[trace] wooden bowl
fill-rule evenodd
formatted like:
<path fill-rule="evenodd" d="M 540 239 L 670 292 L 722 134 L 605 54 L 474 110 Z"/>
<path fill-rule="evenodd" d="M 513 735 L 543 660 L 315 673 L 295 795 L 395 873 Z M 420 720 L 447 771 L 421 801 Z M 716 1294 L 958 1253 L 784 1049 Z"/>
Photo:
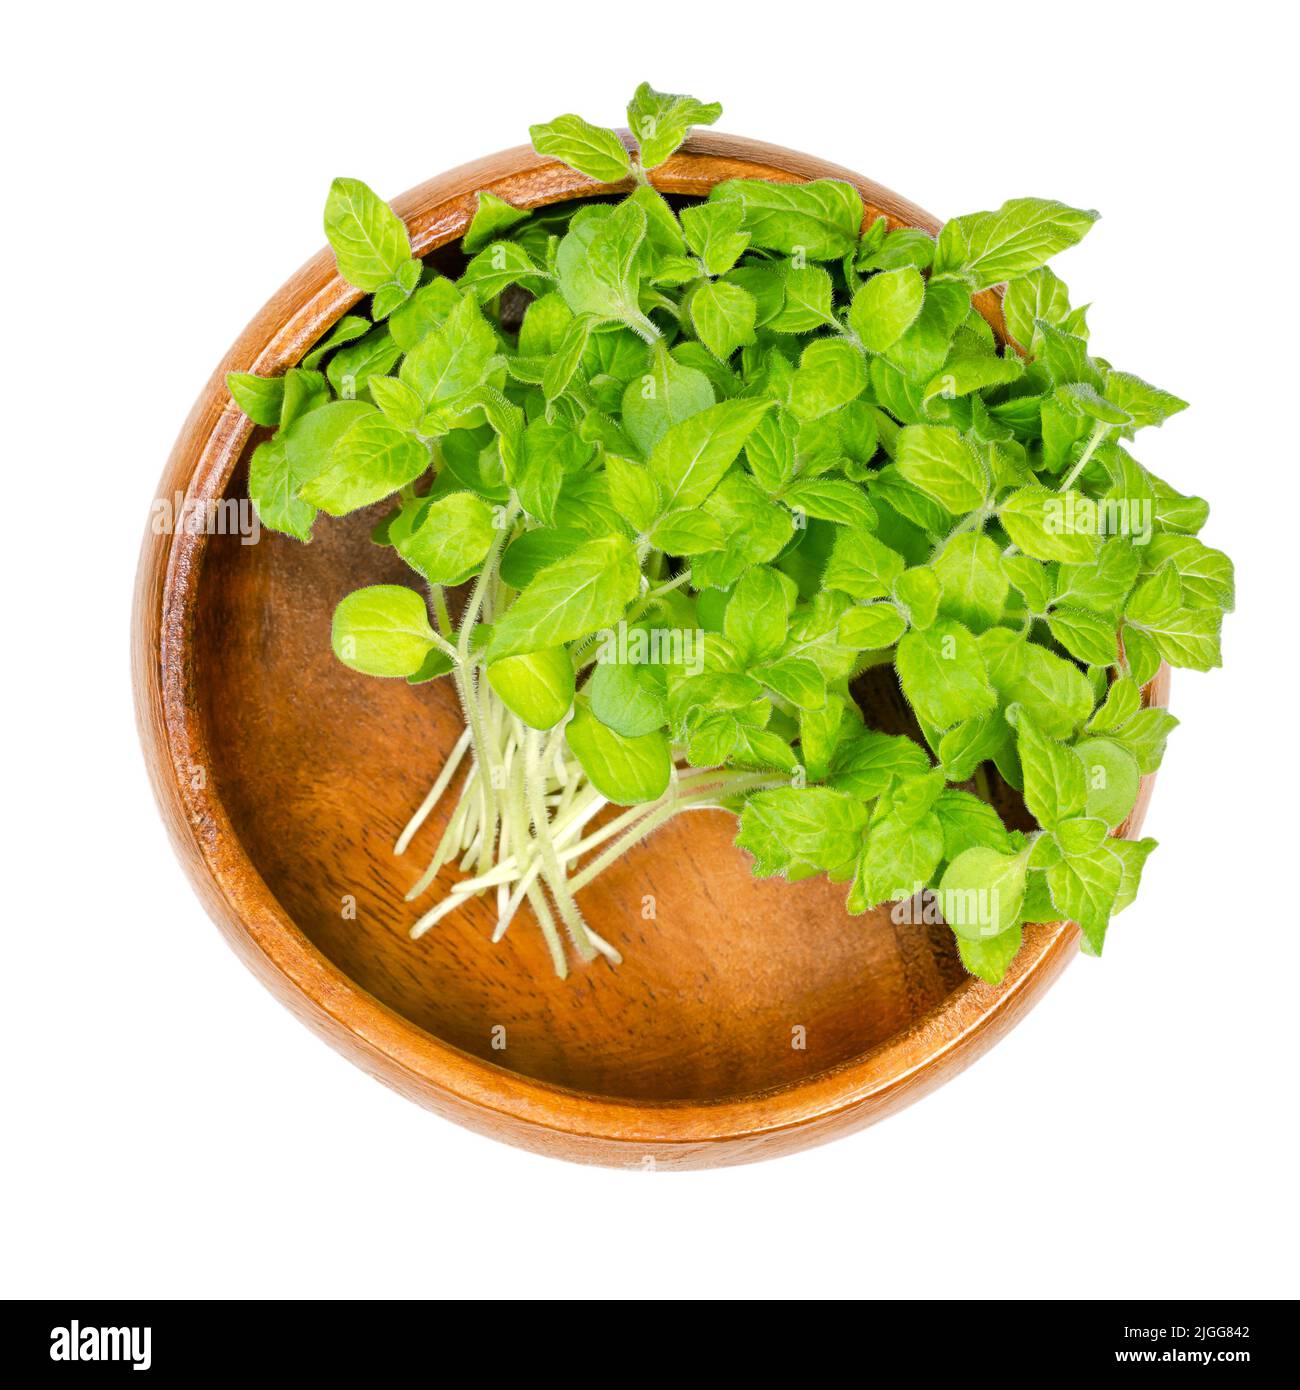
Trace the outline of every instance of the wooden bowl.
<path fill-rule="evenodd" d="M 470 1128 L 536 1151 L 589 1163 L 696 1168 L 776 1156 L 846 1133 L 894 1111 L 959 1072 L 1013 1026 L 1075 955 L 1078 929 L 1068 924 L 1034 927 L 1006 982 L 995 989 L 964 975 L 947 928 L 893 923 L 886 908 L 856 919 L 843 912 L 844 886 L 755 880 L 722 812 L 680 817 L 585 891 L 583 905 L 594 925 L 624 953 L 624 965 L 577 965 L 567 982 L 554 978 L 536 925 L 521 914 L 503 943 L 492 945 L 493 904 L 477 900 L 414 943 L 406 931 L 422 907 L 402 901 L 442 826 L 436 816 L 401 860 L 391 847 L 460 732 L 459 711 L 445 681 L 418 687 L 351 674 L 330 655 L 329 626 L 335 602 L 357 585 L 410 578 L 398 561 L 367 540 L 371 517 L 321 521 L 309 546 L 272 534 L 249 546 L 236 535 L 146 534 L 138 578 L 133 647 L 138 722 L 155 790 L 179 855 L 210 914 L 247 965 L 290 1009 L 359 1066 L 419 1103 Z M 159 497 L 243 498 L 251 428 L 223 385 L 228 369 L 278 373 L 296 363 L 358 298 L 320 251 L 260 311 L 204 387 L 169 458 Z M 418 255 L 449 245 L 465 230 L 480 188 L 527 207 L 610 191 L 521 146 L 430 180 L 397 201 Z M 653 176 L 662 192 L 701 196 L 717 181 L 742 175 L 784 181 L 837 176 L 857 185 L 871 215 L 936 230 L 935 219 L 866 178 L 801 154 L 735 137 L 701 133 Z M 898 716 L 892 683 L 867 693 L 876 723 Z M 1147 778 L 1129 828 L 1139 825 L 1151 787 Z M 1000 325 L 997 298 L 983 295 L 980 308 Z M 1146 694 L 1163 703 L 1167 673 Z"/>

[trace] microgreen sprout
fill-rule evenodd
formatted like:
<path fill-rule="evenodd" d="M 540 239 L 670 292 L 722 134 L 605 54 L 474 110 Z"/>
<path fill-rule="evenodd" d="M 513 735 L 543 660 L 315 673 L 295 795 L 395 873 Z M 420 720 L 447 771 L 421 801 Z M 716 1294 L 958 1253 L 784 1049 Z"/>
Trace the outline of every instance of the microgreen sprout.
<path fill-rule="evenodd" d="M 620 195 L 527 210 L 480 192 L 455 280 L 414 258 L 403 222 L 363 182 L 337 179 L 324 221 L 341 276 L 369 297 L 283 378 L 232 374 L 229 389 L 252 420 L 277 431 L 254 451 L 248 487 L 264 526 L 308 542 L 321 511 L 335 517 L 384 503 L 374 537 L 411 567 L 412 585 L 374 584 L 344 597 L 333 617 L 333 651 L 365 676 L 453 683 L 466 726 L 395 848 L 403 854 L 455 787 L 455 801 L 409 899 L 422 899 L 448 864 L 463 876 L 412 925 L 417 938 L 475 896 L 495 901 L 498 939 L 527 903 L 563 976 L 569 958 L 620 957 L 582 914 L 581 890 L 671 818 L 704 809 L 734 812 L 756 874 L 844 881 L 851 913 L 898 900 L 928 901 L 953 930 L 966 968 L 996 983 L 1021 948 L 1023 924 L 1071 918 L 1099 954 L 1110 918 L 1133 900 L 1152 840 L 1117 837 L 1177 720 L 1141 697 L 1162 662 L 1203 671 L 1219 664 L 1220 619 L 1233 603 L 1232 562 L 1197 538 L 1209 508 L 1149 472 L 1129 450 L 1138 429 L 1161 424 L 1186 403 L 1092 353 L 1086 315 L 1045 262 L 1083 239 L 1098 215 L 1038 197 L 948 221 L 937 237 L 868 213 L 850 182 L 726 180 L 700 201 L 666 200 L 655 181 L 694 126 L 716 122 L 721 107 L 640 87 L 627 111 L 634 143 L 571 114 L 532 128 L 534 148 Z M 914 737 L 878 730 L 851 690 L 865 669 L 889 664 L 915 717 Z M 988 799 L 995 777 L 1020 792 L 1034 829 L 1010 829 Z M 1003 284 L 1004 336 L 973 306 L 972 296 Z"/>

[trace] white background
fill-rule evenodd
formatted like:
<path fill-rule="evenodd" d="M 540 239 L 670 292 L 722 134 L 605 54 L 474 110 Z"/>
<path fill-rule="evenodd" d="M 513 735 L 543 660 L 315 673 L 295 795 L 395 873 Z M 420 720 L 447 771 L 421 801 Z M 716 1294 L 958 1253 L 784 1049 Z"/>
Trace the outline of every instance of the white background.
<path fill-rule="evenodd" d="M 5 92 L 5 457 L 6 846 L 0 1288 L 7 1295 L 654 1297 L 1295 1296 L 1297 971 L 1292 741 L 1278 735 L 1294 721 L 1296 447 L 1295 82 L 1274 5 L 1114 5 L 574 5 L 392 5 L 27 6 L 11 15 Z M 1215 502 L 1205 538 L 1237 559 L 1240 613 L 1226 622 L 1225 671 L 1175 675 L 1172 706 L 1180 717 L 1147 825 L 1161 841 L 1136 906 L 1115 925 L 1104 961 L 1078 961 L 1028 1019 L 976 1067 L 902 1115 L 834 1145 L 756 1167 L 681 1175 L 584 1169 L 510 1150 L 431 1117 L 346 1064 L 270 999 L 227 951 L 176 865 L 150 796 L 133 726 L 127 661 L 130 587 L 149 502 L 174 435 L 213 364 L 264 300 L 322 241 L 320 211 L 331 176 L 355 173 L 390 197 L 439 171 L 526 138 L 527 124 L 569 109 L 612 125 L 638 80 L 724 102 L 721 128 L 814 152 L 874 177 L 943 216 L 1034 193 L 1102 209 L 1105 218 L 1059 268 L 1090 315 L 1097 351 L 1194 402 L 1138 451 L 1157 472 Z"/>

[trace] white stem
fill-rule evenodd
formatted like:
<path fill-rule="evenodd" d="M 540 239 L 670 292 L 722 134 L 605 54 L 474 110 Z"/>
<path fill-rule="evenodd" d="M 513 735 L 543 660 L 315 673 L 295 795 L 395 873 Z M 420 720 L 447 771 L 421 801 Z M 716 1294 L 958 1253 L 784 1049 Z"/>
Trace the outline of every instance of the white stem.
<path fill-rule="evenodd" d="M 395 855 L 404 854 L 412 839 L 439 801 L 458 769 L 471 740 L 471 730 L 467 726 L 454 746 L 446 763 L 430 791 L 397 840 L 394 850 Z"/>

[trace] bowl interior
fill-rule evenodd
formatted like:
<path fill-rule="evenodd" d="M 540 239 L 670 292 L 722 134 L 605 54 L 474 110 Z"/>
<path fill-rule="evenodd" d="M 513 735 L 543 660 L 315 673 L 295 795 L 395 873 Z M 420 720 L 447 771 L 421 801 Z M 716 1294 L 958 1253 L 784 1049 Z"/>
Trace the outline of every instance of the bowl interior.
<path fill-rule="evenodd" d="M 269 533 L 247 546 L 235 535 L 212 535 L 205 552 L 192 657 L 217 793 L 249 858 L 293 921 L 345 976 L 435 1038 L 525 1076 L 604 1096 L 643 1100 L 721 1100 L 792 1083 L 859 1056 L 933 1008 L 966 979 L 946 927 L 894 922 L 885 908 L 855 919 L 844 912 L 845 885 L 753 879 L 747 856 L 733 846 L 735 818 L 717 811 L 680 816 L 591 885 L 580 900 L 592 923 L 624 954 L 624 965 L 575 963 L 567 982 L 553 976 L 536 923 L 522 911 L 501 943 L 492 944 L 495 898 L 478 899 L 413 942 L 408 927 L 458 876 L 453 864 L 430 893 L 410 904 L 403 897 L 433 852 L 451 804 L 434 813 L 401 859 L 392 845 L 462 730 L 459 708 L 445 680 L 418 687 L 351 674 L 335 660 L 328 644 L 332 609 L 347 592 L 363 584 L 411 580 L 399 558 L 367 540 L 376 513 L 319 525 L 309 546 Z M 889 668 L 860 695 L 873 723 L 887 728 L 907 718 Z M 246 467 L 240 464 L 226 495 L 246 497 Z"/>

